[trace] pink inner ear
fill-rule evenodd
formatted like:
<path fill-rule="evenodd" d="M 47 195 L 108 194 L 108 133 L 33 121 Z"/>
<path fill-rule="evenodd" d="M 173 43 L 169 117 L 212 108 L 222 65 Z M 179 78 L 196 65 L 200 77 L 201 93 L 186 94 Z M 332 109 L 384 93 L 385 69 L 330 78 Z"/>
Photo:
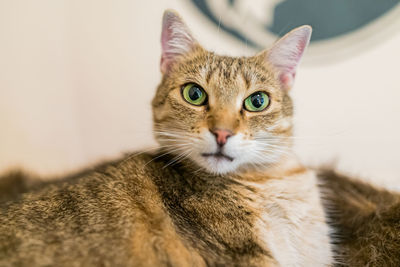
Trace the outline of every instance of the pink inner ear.
<path fill-rule="evenodd" d="M 276 43 L 268 53 L 268 59 L 271 64 L 277 69 L 279 73 L 279 77 L 280 81 L 285 89 L 290 89 L 293 85 L 296 73 L 296 69 L 309 42 L 311 34 L 311 27 L 307 26 L 303 26 L 296 29 L 292 31 L 287 34 Z"/>
<path fill-rule="evenodd" d="M 163 52 L 167 51 L 168 49 L 168 41 L 171 39 L 172 35 L 171 24 L 171 19 L 165 18 L 163 20 L 162 26 L 162 30 L 161 43 Z"/>
<path fill-rule="evenodd" d="M 292 72 L 285 72 L 287 73 L 282 73 L 280 76 L 280 82 L 287 88 L 289 88 L 293 86 L 293 84 L 295 76 L 295 72 L 291 73 Z"/>
<path fill-rule="evenodd" d="M 283 85 L 287 88 L 291 88 L 293 86 L 296 74 L 296 68 L 299 61 L 300 61 L 305 49 L 307 45 L 307 41 L 303 39 L 300 39 L 298 43 L 296 49 L 297 47 L 297 51 L 291 55 L 293 57 L 293 61 L 297 63 L 286 67 L 284 71 L 280 74 L 280 80 Z"/>
<path fill-rule="evenodd" d="M 295 53 L 295 59 L 296 65 L 292 66 L 293 72 L 293 77 L 294 79 L 296 69 L 298 64 L 300 61 L 307 46 L 309 41 L 309 39 L 305 38 L 300 38 L 302 39 L 298 40 L 297 47 L 297 53 Z"/>
<path fill-rule="evenodd" d="M 298 51 L 297 55 L 298 55 L 297 61 L 300 61 L 301 58 L 307 45 L 308 45 L 309 40 L 305 38 L 302 38 L 298 41 L 297 46 Z"/>
<path fill-rule="evenodd" d="M 178 57 L 190 51 L 194 45 L 195 41 L 191 35 L 190 32 L 185 24 L 179 16 L 179 15 L 172 11 L 166 11 L 163 18 L 161 39 L 162 53 L 160 64 L 161 70 L 164 74 L 168 71 L 172 63 L 176 61 Z"/>
<path fill-rule="evenodd" d="M 172 33 L 172 29 L 171 29 L 174 18 L 173 14 L 166 13 L 164 16 L 162 24 L 162 31 L 161 40 L 162 52 L 160 64 L 161 72 L 166 73 L 169 67 L 169 66 L 172 62 L 171 51 L 171 47 L 169 43 L 168 43 L 173 37 Z"/>
<path fill-rule="evenodd" d="M 171 39 L 171 32 L 170 25 L 166 25 L 167 21 L 163 19 L 161 42 L 162 49 L 162 53 L 160 63 L 161 72 L 166 73 L 171 62 L 168 59 L 168 41 L 170 37 Z"/>

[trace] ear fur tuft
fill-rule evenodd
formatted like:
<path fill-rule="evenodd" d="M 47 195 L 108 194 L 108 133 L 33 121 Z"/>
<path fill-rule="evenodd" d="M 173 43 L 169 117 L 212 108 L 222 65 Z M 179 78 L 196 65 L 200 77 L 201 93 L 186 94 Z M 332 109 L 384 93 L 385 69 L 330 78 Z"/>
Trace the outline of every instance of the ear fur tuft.
<path fill-rule="evenodd" d="M 178 13 L 172 10 L 166 10 L 163 15 L 161 39 L 162 51 L 161 63 L 160 65 L 162 73 L 167 73 L 172 63 L 176 61 L 179 56 L 183 55 L 191 50 L 197 42 L 192 36 L 188 28 L 181 18 Z"/>
<path fill-rule="evenodd" d="M 276 42 L 271 49 L 267 51 L 267 61 L 275 67 L 279 73 L 279 78 L 281 82 L 284 89 L 289 90 L 293 85 L 297 67 L 307 46 L 308 46 L 311 36 L 312 30 L 311 26 L 305 25 L 292 30 Z"/>

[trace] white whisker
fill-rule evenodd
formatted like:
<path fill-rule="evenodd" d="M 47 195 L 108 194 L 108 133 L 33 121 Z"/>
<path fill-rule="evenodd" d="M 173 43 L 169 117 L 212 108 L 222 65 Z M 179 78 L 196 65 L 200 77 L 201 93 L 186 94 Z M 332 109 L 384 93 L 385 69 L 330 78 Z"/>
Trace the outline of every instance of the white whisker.
<path fill-rule="evenodd" d="M 189 151 L 185 152 L 187 153 L 184 152 L 174 158 L 162 168 L 165 168 L 169 166 L 174 163 L 178 163 L 179 161 L 184 159 L 190 155 L 193 152 L 189 150 Z"/>

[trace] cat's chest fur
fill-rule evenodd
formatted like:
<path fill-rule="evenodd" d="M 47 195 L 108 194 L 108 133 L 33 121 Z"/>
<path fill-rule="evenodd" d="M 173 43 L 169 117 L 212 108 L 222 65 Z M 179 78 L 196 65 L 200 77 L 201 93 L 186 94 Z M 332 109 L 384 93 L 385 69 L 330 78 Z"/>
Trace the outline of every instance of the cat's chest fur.
<path fill-rule="evenodd" d="M 258 182 L 243 181 L 229 177 L 198 177 L 179 175 L 171 176 L 167 187 L 165 179 L 157 181 L 163 201 L 179 234 L 199 252 L 209 265 L 222 265 L 234 262 L 241 266 L 327 266 L 331 264 L 331 253 L 328 235 L 328 230 L 320 203 L 314 175 L 309 170 L 290 176 Z"/>
<path fill-rule="evenodd" d="M 252 182 L 244 183 L 256 189 L 257 195 L 256 200 L 248 203 L 258 212 L 254 229 L 260 242 L 264 248 L 268 250 L 280 266 L 328 266 L 332 265 L 333 259 L 329 237 L 329 228 L 326 223 L 324 214 L 320 200 L 320 194 L 317 187 L 316 177 L 313 171 L 303 169 L 281 178 L 275 178 L 262 183 Z"/>

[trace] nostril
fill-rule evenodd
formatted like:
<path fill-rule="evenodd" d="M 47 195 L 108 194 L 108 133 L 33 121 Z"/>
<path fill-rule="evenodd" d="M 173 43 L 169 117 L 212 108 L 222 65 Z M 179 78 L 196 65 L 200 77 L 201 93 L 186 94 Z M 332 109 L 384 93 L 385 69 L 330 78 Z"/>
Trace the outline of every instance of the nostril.
<path fill-rule="evenodd" d="M 232 137 L 232 132 L 230 130 L 218 129 L 212 129 L 211 132 L 215 135 L 217 143 L 219 146 L 223 146 L 227 141 L 227 140 L 231 135 Z"/>

